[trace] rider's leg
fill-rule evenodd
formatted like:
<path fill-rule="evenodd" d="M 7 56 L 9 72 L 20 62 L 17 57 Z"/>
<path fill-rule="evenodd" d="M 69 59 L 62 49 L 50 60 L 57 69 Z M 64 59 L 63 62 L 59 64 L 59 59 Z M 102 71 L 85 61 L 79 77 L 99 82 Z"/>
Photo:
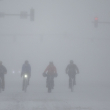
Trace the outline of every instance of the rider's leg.
<path fill-rule="evenodd" d="M 69 88 L 71 88 L 71 85 L 72 79 L 69 75 Z"/>
<path fill-rule="evenodd" d="M 4 91 L 5 87 L 5 82 L 4 75 L 1 77 L 2 81 L 2 88 Z"/>
<path fill-rule="evenodd" d="M 22 86 L 22 92 L 24 89 L 24 81 L 23 79 Z"/>
<path fill-rule="evenodd" d="M 47 80 L 49 79 L 46 79 L 46 87 L 48 87 L 48 83 Z"/>
<path fill-rule="evenodd" d="M 74 74 L 73 80 L 74 78 L 73 84 L 76 85 L 76 78 Z"/>
<path fill-rule="evenodd" d="M 52 81 L 52 88 L 54 88 L 54 78 Z"/>
<path fill-rule="evenodd" d="M 30 76 L 28 79 L 28 86 L 30 81 Z"/>

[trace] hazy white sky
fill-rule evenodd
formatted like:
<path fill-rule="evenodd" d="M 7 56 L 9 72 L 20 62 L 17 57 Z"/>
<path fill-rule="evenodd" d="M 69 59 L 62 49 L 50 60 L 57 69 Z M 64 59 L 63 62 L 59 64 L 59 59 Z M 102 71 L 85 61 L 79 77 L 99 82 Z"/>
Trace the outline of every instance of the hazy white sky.
<path fill-rule="evenodd" d="M 20 19 L 20 17 L 9 17 L 1 18 L 0 22 L 1 24 L 1 33 L 23 33 L 40 34 L 44 33 L 48 34 L 52 33 L 58 33 L 62 34 L 63 33 L 67 33 L 71 34 L 71 33 L 75 36 L 82 36 L 80 35 L 86 36 L 90 36 L 92 33 L 92 38 L 94 34 L 99 34 L 94 32 L 94 28 L 92 22 L 96 16 L 99 18 L 99 21 L 109 21 L 109 7 L 110 1 L 108 0 L 63 0 L 19 0 L 20 1 L 15 0 L 7 1 L 9 0 L 4 0 L 0 2 L 0 11 L 6 13 L 13 13 L 18 14 L 22 11 L 26 11 L 29 13 L 31 8 L 34 8 L 35 10 L 35 22 L 30 22 L 30 19 Z M 98 28 L 105 31 L 100 31 L 100 35 L 104 35 L 105 33 L 103 32 L 107 32 L 108 32 L 107 26 L 102 25 Z"/>
<path fill-rule="evenodd" d="M 20 19 L 20 17 L 16 17 L 10 16 L 11 17 L 0 18 L 0 52 L 1 50 L 0 58 L 4 63 L 10 72 L 13 68 L 17 69 L 21 68 L 22 64 L 23 64 L 24 60 L 28 59 L 32 67 L 33 74 L 42 74 L 42 73 L 48 64 L 48 62 L 52 60 L 56 66 L 60 77 L 65 74 L 65 69 L 70 59 L 73 59 L 79 68 L 80 72 L 80 75 L 78 75 L 78 80 L 83 81 L 90 81 L 92 82 L 97 81 L 101 82 L 102 80 L 108 83 L 110 75 L 109 76 L 110 68 L 109 70 L 110 62 L 110 40 L 108 40 L 110 33 L 110 25 L 99 24 L 98 28 L 95 28 L 92 22 L 96 16 L 99 18 L 99 21 L 110 21 L 110 0 L 18 0 L 20 1 L 14 0 L 4 0 L 0 2 L 0 12 L 3 12 L 13 14 L 13 13 L 18 14 L 22 11 L 26 11 L 29 13 L 31 8 L 35 8 L 35 21 L 31 22 L 29 17 L 26 19 Z M 13 34 L 11 35 L 5 35 L 7 34 Z M 2 34 L 6 36 L 2 36 Z"/>

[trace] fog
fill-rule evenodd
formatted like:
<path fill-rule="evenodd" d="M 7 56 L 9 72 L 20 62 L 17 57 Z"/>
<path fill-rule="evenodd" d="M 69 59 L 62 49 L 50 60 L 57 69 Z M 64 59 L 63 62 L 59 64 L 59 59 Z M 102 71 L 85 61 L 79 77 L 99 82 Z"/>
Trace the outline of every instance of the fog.
<path fill-rule="evenodd" d="M 18 14 L 22 11 L 27 11 L 29 14 L 32 7 L 35 11 L 35 17 L 34 21 L 30 21 L 30 16 L 26 19 L 21 19 L 20 16 L 6 16 L 0 19 L 0 59 L 6 67 L 8 71 L 6 77 L 6 90 L 4 93 L 4 97 L 7 91 L 11 92 L 11 90 L 16 92 L 21 90 L 21 88 L 16 88 L 15 85 L 13 84 L 17 84 L 21 87 L 22 80 L 18 71 L 21 71 L 21 68 L 25 60 L 28 60 L 32 68 L 31 86 L 36 86 L 40 87 L 41 83 L 41 88 L 45 88 L 45 89 L 37 90 L 42 92 L 46 91 L 45 85 L 46 80 L 42 75 L 45 69 L 52 60 L 57 70 L 58 76 L 55 80 L 55 91 L 53 91 L 53 99 L 54 101 L 55 92 L 65 92 L 62 90 L 68 90 L 68 76 L 65 72 L 65 69 L 69 63 L 70 60 L 73 60 L 78 67 L 80 73 L 76 77 L 76 90 L 76 95 L 75 99 L 78 101 L 77 97 L 78 91 L 82 92 L 81 100 L 87 100 L 84 98 L 92 99 L 88 95 L 83 97 L 83 93 L 88 94 L 95 94 L 96 98 L 93 102 L 97 100 L 102 100 L 104 105 L 106 102 L 110 102 L 110 98 L 108 93 L 110 92 L 110 60 L 110 24 L 101 24 L 99 23 L 97 28 L 95 28 L 93 22 L 95 17 L 98 17 L 99 21 L 103 21 L 110 22 L 110 6 L 109 8 L 110 1 L 108 0 L 47 0 L 21 0 L 17 1 L 13 0 L 2 0 L 0 3 L 0 12 L 3 12 L 7 14 Z M 78 106 L 84 105 L 80 101 Z M 16 71 L 14 75 L 12 72 L 13 70 Z M 103 95 L 102 99 L 99 93 Z M 66 97 L 68 100 L 71 96 Z M 10 87 L 15 87 L 15 90 L 14 88 L 10 89 Z M 60 83 L 61 87 L 58 87 Z M 34 90 L 28 90 L 33 92 Z M 93 93 L 97 90 L 98 92 Z"/>

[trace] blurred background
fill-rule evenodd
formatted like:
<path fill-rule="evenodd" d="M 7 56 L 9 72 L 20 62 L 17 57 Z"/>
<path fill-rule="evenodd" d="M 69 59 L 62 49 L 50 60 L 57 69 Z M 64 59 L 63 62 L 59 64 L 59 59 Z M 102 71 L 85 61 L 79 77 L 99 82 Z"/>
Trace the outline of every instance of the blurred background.
<path fill-rule="evenodd" d="M 17 1 L 13 0 L 7 1 L 9 0 L 0 0 L 0 16 L 1 14 L 0 21 L 0 60 L 2 60 L 8 71 L 6 78 L 12 81 L 12 78 L 13 77 L 17 77 L 13 79 L 17 80 L 20 75 L 21 68 L 25 60 L 29 61 L 32 68 L 32 77 L 33 81 L 36 80 L 44 80 L 42 74 L 50 61 L 53 61 L 57 69 L 59 77 L 55 80 L 59 81 L 68 80 L 67 76 L 65 73 L 65 69 L 71 59 L 72 59 L 79 69 L 80 73 L 76 78 L 78 84 L 82 84 L 105 85 L 110 86 L 110 44 L 110 25 L 106 23 L 98 23 L 97 28 L 95 25 L 94 18 L 97 17 L 99 22 L 110 22 L 110 6 L 109 8 L 110 1 L 108 0 L 78 0 L 35 0 L 21 0 Z M 30 18 L 30 11 L 32 8 L 34 11 L 34 17 L 33 22 Z M 24 18 L 28 18 L 23 20 L 23 15 L 19 14 L 24 12 Z"/>

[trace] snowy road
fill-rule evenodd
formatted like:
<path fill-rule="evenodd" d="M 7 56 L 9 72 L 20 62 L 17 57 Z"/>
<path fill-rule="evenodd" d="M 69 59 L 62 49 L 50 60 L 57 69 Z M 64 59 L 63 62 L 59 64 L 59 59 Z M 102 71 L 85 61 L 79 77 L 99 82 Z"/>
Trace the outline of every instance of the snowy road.
<path fill-rule="evenodd" d="M 18 81 L 19 79 L 16 81 L 17 80 L 7 82 L 6 86 L 6 90 L 0 94 L 0 110 L 110 110 L 110 97 L 109 92 L 110 94 L 110 89 L 107 88 L 109 87 L 103 87 L 95 86 L 97 87 L 92 86 L 88 86 L 86 85 L 82 86 L 82 84 L 77 84 L 73 93 L 71 93 L 66 82 L 64 83 L 63 81 L 59 82 L 55 82 L 55 87 L 51 94 L 47 93 L 47 90 L 45 86 L 45 79 L 42 83 L 42 81 L 31 81 L 30 85 L 28 88 L 27 94 L 20 90 L 22 89 L 21 88 L 22 80 Z M 10 85 L 12 86 L 9 86 Z"/>

